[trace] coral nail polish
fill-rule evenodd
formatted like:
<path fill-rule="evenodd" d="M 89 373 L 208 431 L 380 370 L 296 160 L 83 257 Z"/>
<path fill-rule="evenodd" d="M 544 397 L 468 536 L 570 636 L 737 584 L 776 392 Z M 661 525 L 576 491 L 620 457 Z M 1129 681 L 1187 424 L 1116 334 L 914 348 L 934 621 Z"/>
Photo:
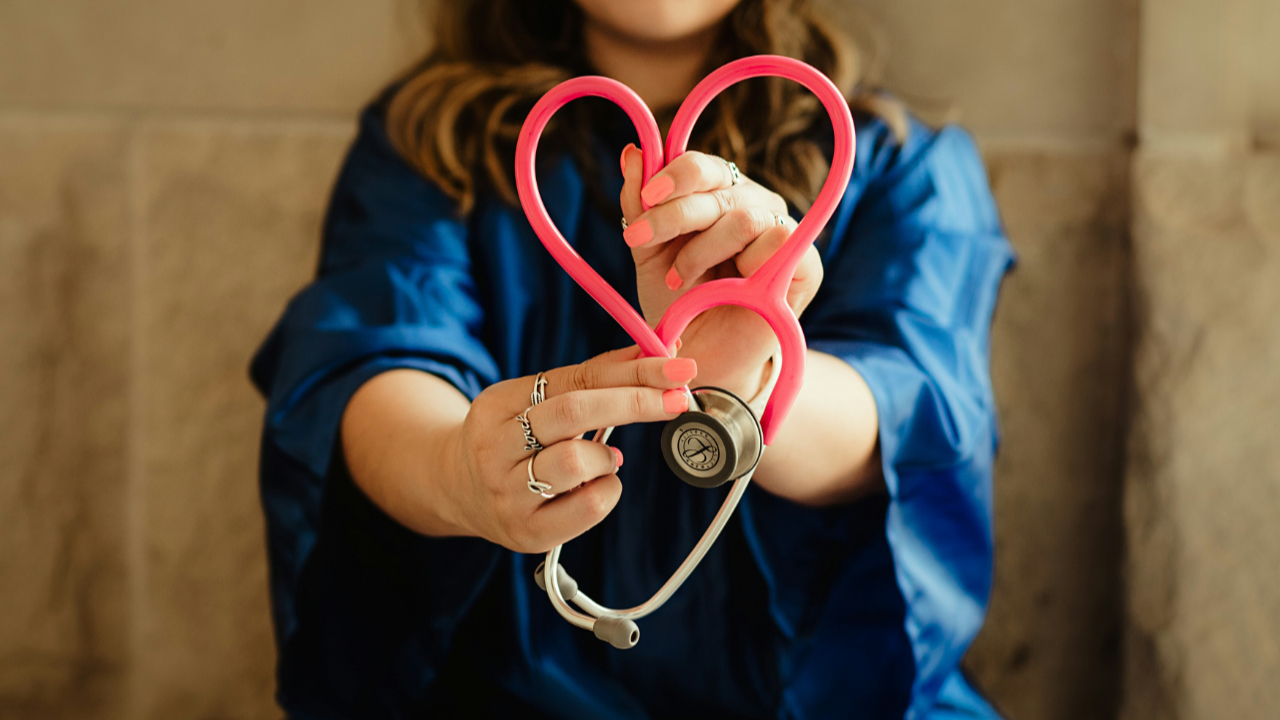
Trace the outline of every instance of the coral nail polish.
<path fill-rule="evenodd" d="M 624 458 L 622 453 L 619 449 L 615 447 L 611 447 L 614 454 L 616 463 L 616 467 L 621 467 L 624 462 Z"/>
<path fill-rule="evenodd" d="M 669 414 L 679 414 L 687 411 L 689 407 L 689 401 L 688 394 L 682 389 L 665 390 L 662 397 L 664 411 Z"/>
<path fill-rule="evenodd" d="M 651 225 L 646 218 L 630 225 L 623 233 L 624 240 L 628 246 L 634 248 L 649 242 L 653 237 L 653 233 Z"/>
<path fill-rule="evenodd" d="M 665 377 L 670 381 L 684 384 L 696 376 L 697 372 L 697 366 L 696 361 L 692 358 L 676 358 L 667 361 L 663 366 L 663 372 Z"/>
<path fill-rule="evenodd" d="M 682 286 L 683 281 L 679 273 L 676 268 L 672 266 L 666 276 L 665 281 L 666 286 L 671 290 L 677 290 Z"/>
<path fill-rule="evenodd" d="M 670 196 L 674 188 L 674 182 L 670 177 L 663 175 L 659 175 L 651 180 L 649 184 L 642 189 L 641 194 L 643 200 L 650 206 L 658 204 Z"/>

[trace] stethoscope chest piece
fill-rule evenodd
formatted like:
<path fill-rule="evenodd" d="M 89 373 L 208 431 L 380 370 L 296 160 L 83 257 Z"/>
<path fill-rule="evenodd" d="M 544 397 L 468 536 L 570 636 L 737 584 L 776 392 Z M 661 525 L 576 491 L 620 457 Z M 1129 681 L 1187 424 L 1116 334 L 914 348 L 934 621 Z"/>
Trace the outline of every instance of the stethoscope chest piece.
<path fill-rule="evenodd" d="M 742 476 L 753 469 L 761 457 L 763 446 L 763 435 L 760 423 L 748 404 L 732 393 L 718 388 L 705 387 L 691 391 L 699 409 L 691 409 L 669 422 L 663 432 L 661 447 L 666 463 L 681 480 L 698 488 L 713 488 Z"/>

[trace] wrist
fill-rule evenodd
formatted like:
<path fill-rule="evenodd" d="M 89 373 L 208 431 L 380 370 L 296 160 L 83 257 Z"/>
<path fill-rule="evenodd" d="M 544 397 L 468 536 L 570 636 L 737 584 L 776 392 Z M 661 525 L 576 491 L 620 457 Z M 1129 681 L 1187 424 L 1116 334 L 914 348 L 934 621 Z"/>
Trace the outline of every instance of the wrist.
<path fill-rule="evenodd" d="M 432 532 L 427 533 L 434 536 L 477 536 L 470 528 L 459 500 L 470 484 L 471 471 L 465 448 L 463 422 L 437 429 L 428 443 L 427 467 L 437 469 L 428 473 L 435 481 L 430 483 L 430 495 L 424 502 L 434 519 Z"/>
<path fill-rule="evenodd" d="M 766 387 L 772 372 L 773 355 L 768 355 L 761 361 L 754 361 L 749 364 L 742 365 L 729 371 L 716 374 L 710 373 L 700 373 L 695 384 L 691 384 L 691 388 L 702 387 L 716 387 L 733 393 L 745 401 L 749 402 L 756 398 Z"/>

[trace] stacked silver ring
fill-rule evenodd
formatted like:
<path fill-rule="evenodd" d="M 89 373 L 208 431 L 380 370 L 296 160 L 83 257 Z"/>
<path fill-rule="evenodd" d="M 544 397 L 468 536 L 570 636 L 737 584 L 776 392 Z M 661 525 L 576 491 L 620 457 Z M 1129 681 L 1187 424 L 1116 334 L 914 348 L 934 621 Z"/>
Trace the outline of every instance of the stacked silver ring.
<path fill-rule="evenodd" d="M 731 187 L 740 184 L 742 181 L 742 177 L 738 167 L 735 163 L 719 156 L 713 156 L 725 163 L 730 174 L 731 178 Z"/>
<path fill-rule="evenodd" d="M 530 396 L 531 400 L 531 406 L 539 404 L 545 401 L 545 392 L 547 384 L 545 373 L 539 372 L 536 376 L 534 389 Z"/>
<path fill-rule="evenodd" d="M 521 424 L 525 440 L 525 445 L 524 450 L 537 452 L 544 448 L 533 434 L 531 426 L 527 416 L 532 406 L 515 417 Z"/>
<path fill-rule="evenodd" d="M 533 464 L 539 452 L 544 448 L 534 435 L 528 419 L 528 413 L 533 407 L 545 401 L 545 394 L 547 383 L 545 373 L 539 372 L 535 378 L 534 388 L 530 396 L 531 406 L 515 417 L 520 422 L 525 439 L 525 451 L 533 451 L 527 462 L 528 488 L 531 492 L 547 499 L 555 498 L 555 494 L 549 492 L 551 485 L 537 480 L 533 472 Z"/>

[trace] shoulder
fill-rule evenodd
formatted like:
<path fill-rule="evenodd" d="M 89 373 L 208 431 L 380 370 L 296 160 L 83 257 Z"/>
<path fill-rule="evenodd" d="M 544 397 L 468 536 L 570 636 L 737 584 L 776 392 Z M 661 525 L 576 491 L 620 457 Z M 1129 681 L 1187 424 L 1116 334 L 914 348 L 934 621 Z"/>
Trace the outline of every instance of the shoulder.
<path fill-rule="evenodd" d="M 388 134 L 382 109 L 376 101 L 360 114 L 355 134 L 335 181 L 324 222 L 324 240 L 320 270 L 324 274 L 377 257 L 443 252 L 441 248 L 462 246 L 452 240 L 465 235 L 465 220 L 458 214 L 456 203 L 438 186 L 426 178 L 398 152 Z"/>
<path fill-rule="evenodd" d="M 911 116 L 907 138 L 899 140 L 884 120 L 872 117 L 858 118 L 856 160 L 846 200 L 859 206 L 863 213 L 894 215 L 927 213 L 931 222 L 958 232 L 1000 233 L 1000 220 L 980 151 L 970 133 L 955 124 L 934 128 Z"/>
<path fill-rule="evenodd" d="M 412 166 L 395 147 L 389 135 L 385 118 L 385 104 L 379 100 L 366 107 L 359 115 L 355 137 L 349 149 L 339 177 L 337 190 L 359 191 L 363 183 L 374 181 L 380 191 L 385 191 L 393 187 L 405 191 L 411 191 L 448 200 L 446 195 Z"/>

